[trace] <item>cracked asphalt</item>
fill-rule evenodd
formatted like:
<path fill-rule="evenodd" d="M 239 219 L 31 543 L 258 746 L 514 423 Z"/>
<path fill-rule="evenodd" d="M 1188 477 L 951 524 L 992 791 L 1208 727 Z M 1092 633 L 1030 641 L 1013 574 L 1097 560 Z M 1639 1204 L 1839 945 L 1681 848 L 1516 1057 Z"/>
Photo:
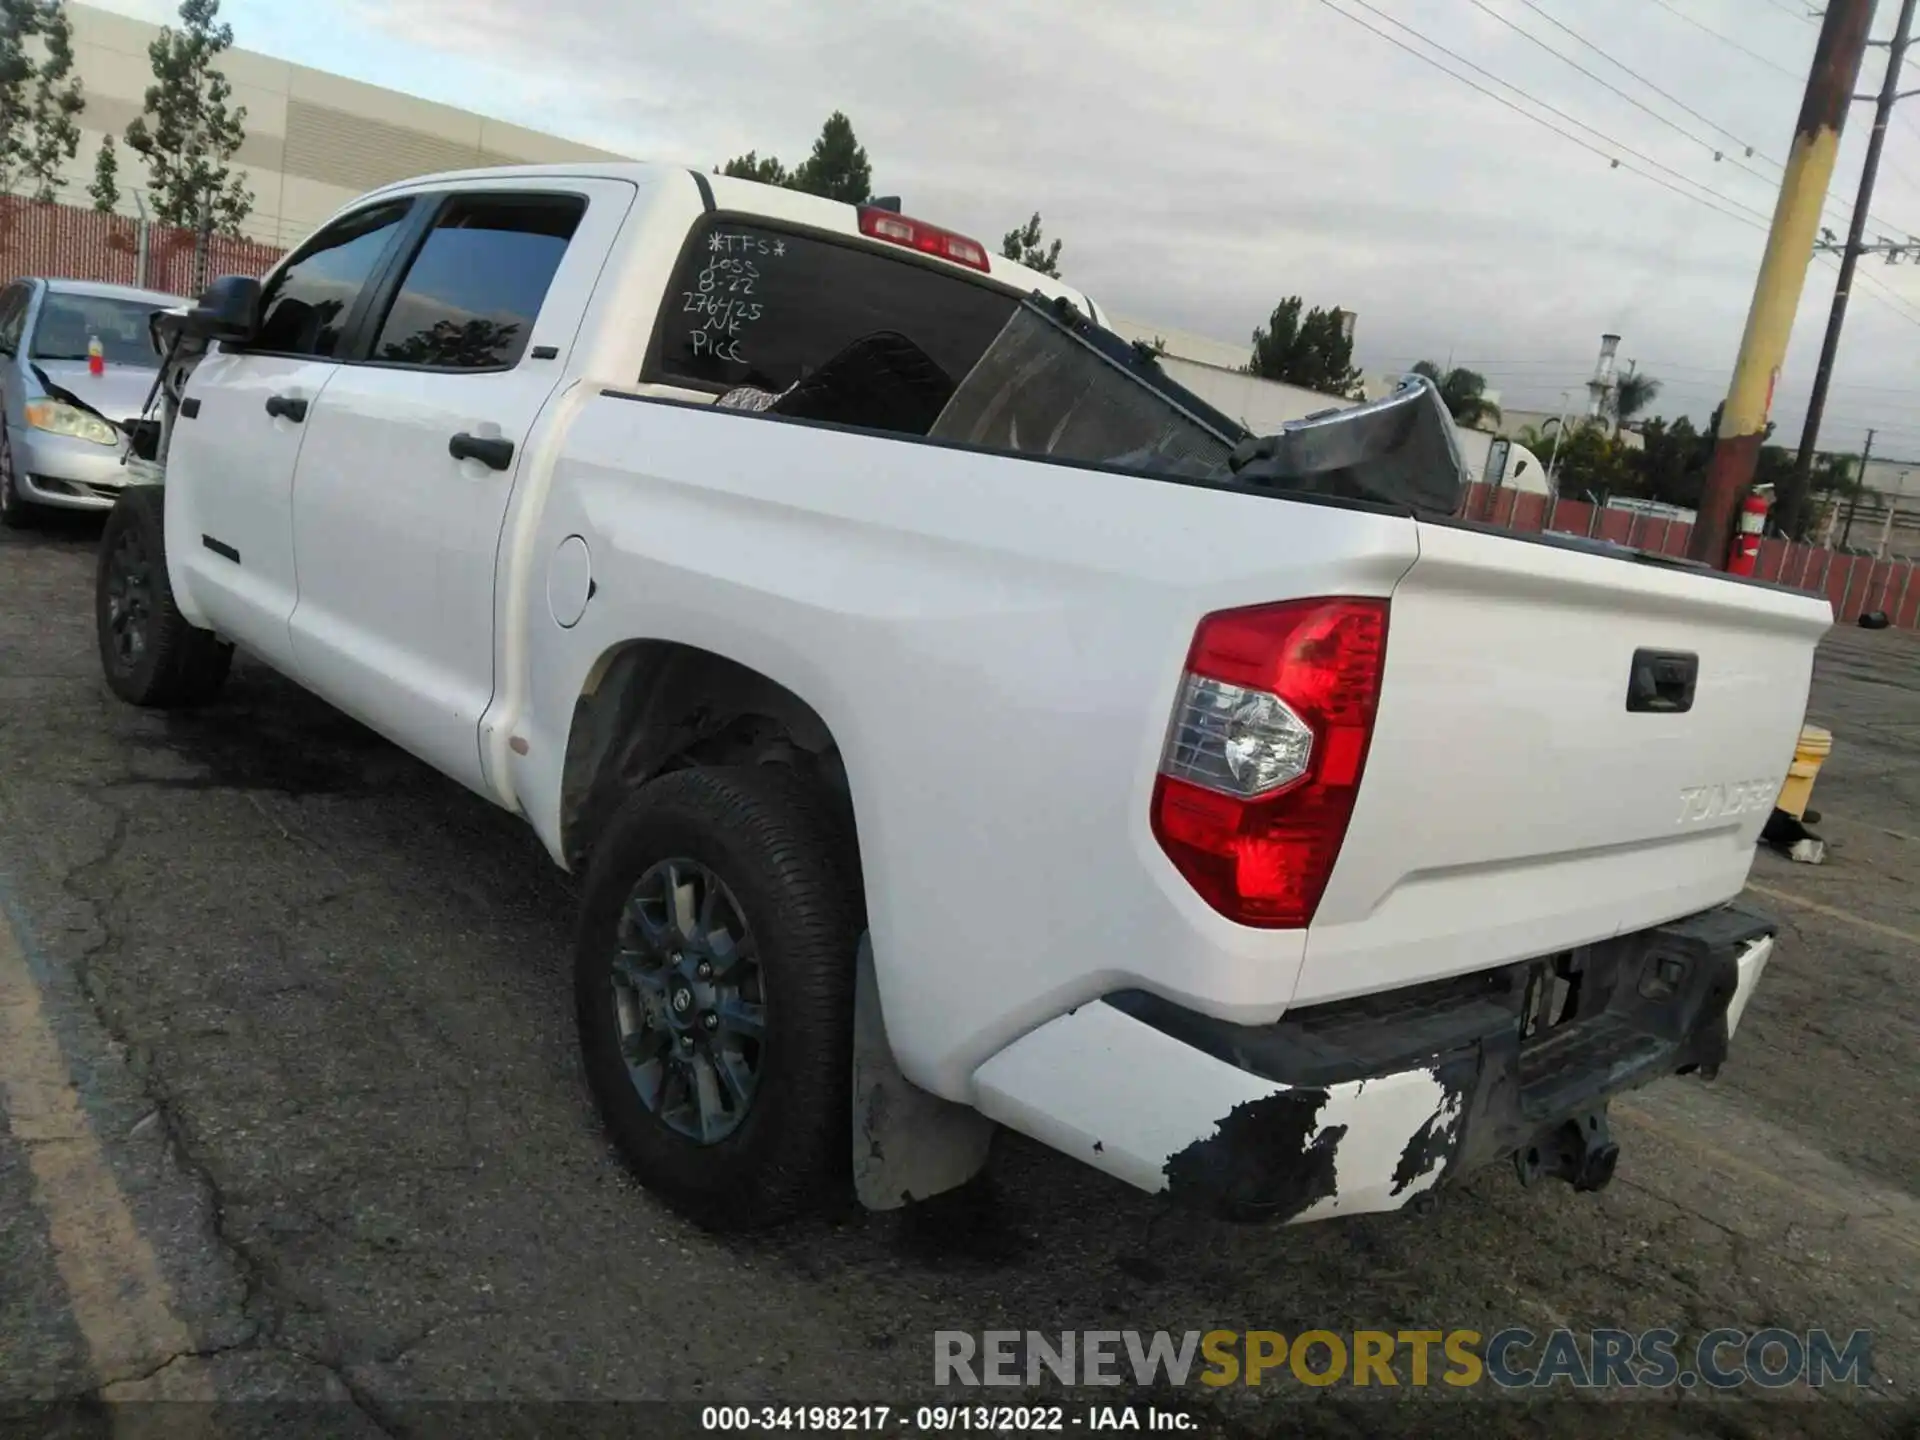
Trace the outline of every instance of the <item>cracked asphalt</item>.
<path fill-rule="evenodd" d="M 1503 1168 L 1447 1192 L 1435 1212 L 1274 1231 L 1200 1222 L 1014 1137 L 1003 1137 L 980 1195 L 906 1216 L 842 1215 L 755 1240 L 714 1239 L 676 1219 L 627 1179 L 597 1128 L 575 1064 L 567 974 L 572 889 L 520 824 L 244 659 L 220 705 L 193 716 L 146 714 L 114 702 L 100 680 L 92 636 L 93 523 L 0 535 L 0 902 L 19 949 L 5 1035 L 50 1034 L 64 1076 L 35 1082 L 23 1042 L 0 1051 L 0 1427 L 11 1433 L 125 1433 L 127 1422 L 43 1402 L 166 1398 L 230 1402 L 220 1433 L 290 1433 L 304 1417 L 332 1436 L 445 1433 L 435 1402 L 469 1402 L 459 1433 L 478 1434 L 501 1401 L 953 1402 L 932 1388 L 932 1333 L 941 1329 L 1426 1329 L 1579 1326 L 1874 1330 L 1876 1375 L 1870 1390 L 1576 1402 L 1262 1388 L 1182 1396 L 1213 1434 L 1371 1435 L 1400 1429 L 1468 1435 L 1845 1436 L 1918 1436 L 1920 1308 L 1920 641 L 1907 635 L 1838 631 L 1822 649 L 1812 711 L 1838 738 L 1814 799 L 1832 850 L 1821 868 L 1760 855 L 1754 896 L 1784 920 L 1782 942 L 1719 1082 L 1668 1081 L 1615 1106 L 1620 1175 L 1600 1196 L 1525 1189 Z M 60 1196 L 91 1174 L 95 1199 L 67 1214 Z"/>

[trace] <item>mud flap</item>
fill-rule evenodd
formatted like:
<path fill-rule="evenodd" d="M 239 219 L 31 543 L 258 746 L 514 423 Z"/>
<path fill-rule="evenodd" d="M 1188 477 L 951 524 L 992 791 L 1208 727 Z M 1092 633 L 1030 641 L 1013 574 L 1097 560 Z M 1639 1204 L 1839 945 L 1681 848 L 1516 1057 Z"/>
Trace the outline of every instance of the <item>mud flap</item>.
<path fill-rule="evenodd" d="M 914 1085 L 899 1070 L 886 1035 L 869 937 L 863 934 L 857 959 L 853 1057 L 853 1172 L 857 1199 L 868 1210 L 890 1210 L 962 1186 L 985 1166 L 996 1124 L 970 1107 L 949 1102 Z"/>

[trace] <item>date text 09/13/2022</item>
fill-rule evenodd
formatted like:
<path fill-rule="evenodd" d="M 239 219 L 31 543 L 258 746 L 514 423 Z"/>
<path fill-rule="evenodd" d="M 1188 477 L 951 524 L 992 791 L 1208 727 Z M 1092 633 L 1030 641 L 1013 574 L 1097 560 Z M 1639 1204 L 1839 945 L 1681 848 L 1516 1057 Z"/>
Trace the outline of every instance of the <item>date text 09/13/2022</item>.
<path fill-rule="evenodd" d="M 1115 1431 L 1189 1432 L 1198 1429 L 1197 1417 L 1175 1410 L 1125 1404 L 1072 1406 L 1042 1404 L 1038 1405 L 806 1406 L 707 1406 L 701 1412 L 702 1431 L 760 1434 L 776 1432 L 835 1432 L 844 1431 L 921 1433 Z"/>

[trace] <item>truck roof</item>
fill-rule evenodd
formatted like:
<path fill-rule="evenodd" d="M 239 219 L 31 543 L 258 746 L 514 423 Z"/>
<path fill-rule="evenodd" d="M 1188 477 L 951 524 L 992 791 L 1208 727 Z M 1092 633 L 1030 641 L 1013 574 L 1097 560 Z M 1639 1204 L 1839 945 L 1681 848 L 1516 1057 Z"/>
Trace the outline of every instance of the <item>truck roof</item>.
<path fill-rule="evenodd" d="M 860 232 L 858 218 L 861 207 L 755 181 L 703 172 L 689 167 L 650 161 L 584 161 L 547 164 L 480 168 L 417 176 L 370 191 L 362 200 L 389 193 L 411 191 L 441 183 L 496 178 L 599 178 L 650 181 L 667 174 L 683 175 L 706 186 L 716 209 L 803 225 L 870 244 Z M 1063 297 L 1084 309 L 1097 323 L 1106 324 L 1108 318 L 1083 291 L 983 247 L 989 252 L 989 278 L 1027 294 L 1036 290 L 1050 297 Z M 980 273 L 940 257 L 923 254 L 921 258 L 938 263 L 970 277 Z M 939 224 L 938 217 L 917 216 L 926 223 Z"/>

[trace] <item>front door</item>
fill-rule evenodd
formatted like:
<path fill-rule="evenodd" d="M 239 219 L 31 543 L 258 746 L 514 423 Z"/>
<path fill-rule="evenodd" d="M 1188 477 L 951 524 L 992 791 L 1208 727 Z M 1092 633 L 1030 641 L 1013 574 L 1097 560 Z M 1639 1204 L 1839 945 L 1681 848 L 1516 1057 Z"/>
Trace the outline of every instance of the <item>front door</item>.
<path fill-rule="evenodd" d="M 312 415 L 294 486 L 294 528 L 301 591 L 290 628 L 302 681 L 446 773 L 485 794 L 478 725 L 494 693 L 495 560 L 513 483 L 536 419 L 559 387 L 594 281 L 635 193 L 627 181 L 488 182 L 434 195 L 406 266 L 385 288 L 392 298 L 352 362 L 343 365 Z"/>
<path fill-rule="evenodd" d="M 291 526 L 292 486 L 310 415 L 338 368 L 334 358 L 381 262 L 400 236 L 410 201 L 376 205 L 341 218 L 307 241 L 265 284 L 258 337 L 243 349 L 218 348 L 202 359 L 190 378 L 169 447 L 166 506 L 171 582 L 195 618 L 287 672 L 294 668 L 288 627 L 298 591 Z"/>

